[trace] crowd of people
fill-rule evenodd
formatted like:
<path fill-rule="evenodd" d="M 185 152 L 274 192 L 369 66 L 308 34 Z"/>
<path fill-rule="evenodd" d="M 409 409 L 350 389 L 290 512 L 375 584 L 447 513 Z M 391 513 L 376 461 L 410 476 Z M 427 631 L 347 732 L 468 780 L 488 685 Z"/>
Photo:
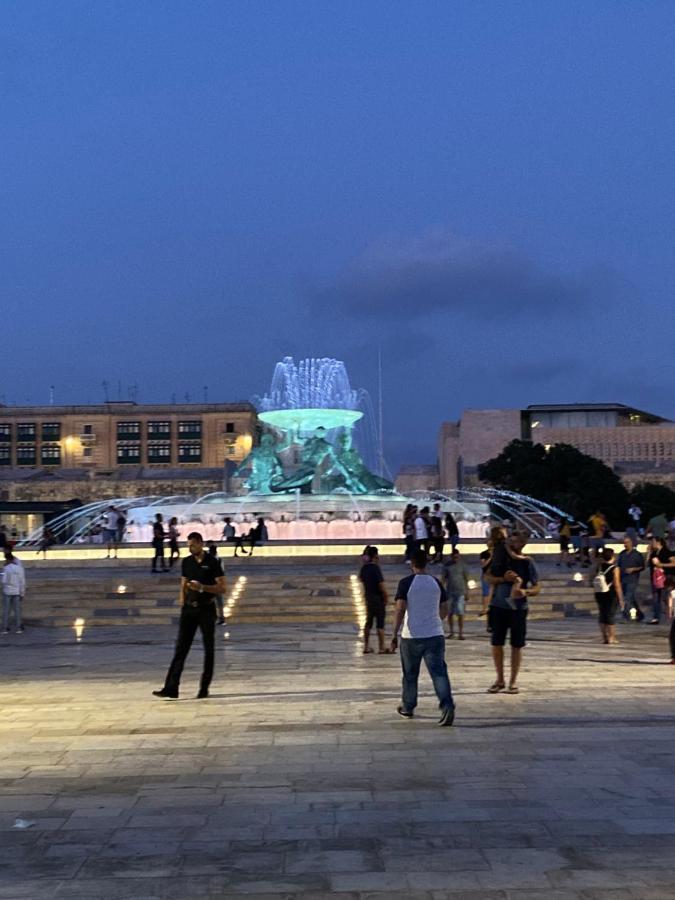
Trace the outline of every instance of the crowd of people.
<path fill-rule="evenodd" d="M 366 616 L 363 626 L 363 654 L 371 654 L 370 637 L 375 630 L 379 654 L 399 653 L 402 670 L 402 696 L 398 714 L 412 719 L 417 702 L 418 681 L 422 660 L 429 672 L 441 709 L 439 725 L 453 725 L 455 706 L 445 660 L 445 640 L 464 640 L 467 602 L 477 584 L 459 548 L 459 531 L 454 518 L 437 503 L 420 509 L 410 504 L 404 514 L 405 561 L 411 572 L 399 581 L 394 599 L 395 609 L 392 638 L 386 639 L 387 592 L 376 546 L 366 546 L 359 575 L 365 596 Z M 617 645 L 616 617 L 632 623 L 646 619 L 637 596 L 641 577 L 646 571 L 652 605 L 648 624 L 670 621 L 671 663 L 675 664 L 675 621 L 673 613 L 675 589 L 675 528 L 665 515 L 653 517 L 642 529 L 639 510 L 634 509 L 619 554 L 606 544 L 611 536 L 605 516 L 599 510 L 588 520 L 588 529 L 568 519 L 561 519 L 554 532 L 561 544 L 557 565 L 589 567 L 588 578 L 596 599 L 602 643 Z M 519 693 L 518 679 L 527 632 L 528 599 L 541 592 L 540 576 L 533 560 L 525 552 L 528 536 L 500 525 L 490 528 L 486 547 L 479 555 L 481 606 L 477 616 L 486 616 L 495 677 L 487 693 Z M 201 630 L 206 657 L 198 698 L 207 698 L 213 673 L 214 625 L 224 623 L 225 572 L 215 544 L 194 531 L 187 536 L 188 555 L 180 559 L 178 520 L 174 516 L 165 527 L 162 514 L 157 512 L 153 525 L 152 572 L 168 571 L 179 561 L 181 566 L 181 612 L 176 649 L 163 686 L 155 695 L 167 699 L 177 698 L 183 666 L 197 630 Z M 23 633 L 21 608 L 26 586 L 24 568 L 5 538 L 2 577 L 2 634 L 9 633 L 11 619 L 16 633 Z M 262 518 L 250 529 L 238 535 L 230 517 L 224 517 L 222 540 L 233 547 L 233 555 L 252 555 L 255 546 L 267 540 L 267 529 Z M 115 558 L 127 520 L 113 505 L 104 514 L 103 531 L 109 557 Z M 509 672 L 506 678 L 504 647 L 508 639 L 511 647 Z M 645 555 L 637 547 L 640 537 L 648 541 Z M 427 568 L 438 563 L 438 576 L 428 573 Z M 164 552 L 168 540 L 168 564 Z"/>

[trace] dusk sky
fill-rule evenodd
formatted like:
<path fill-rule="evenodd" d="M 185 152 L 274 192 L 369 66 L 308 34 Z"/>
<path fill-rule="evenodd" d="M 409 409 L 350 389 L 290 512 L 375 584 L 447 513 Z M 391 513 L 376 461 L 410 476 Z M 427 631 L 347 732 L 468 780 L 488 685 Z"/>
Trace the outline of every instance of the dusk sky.
<path fill-rule="evenodd" d="M 412 0 L 111 2 L 8 0 L 0 10 L 2 185 L 0 216 L 3 328 L 0 402 L 46 404 L 53 384 L 56 403 L 101 402 L 105 380 L 112 400 L 136 383 L 140 402 L 192 399 L 241 400 L 267 391 L 276 361 L 284 356 L 333 356 L 345 360 L 353 385 L 377 393 L 377 351 L 381 346 L 384 375 L 385 456 L 394 472 L 401 463 L 434 462 L 439 424 L 469 407 L 511 407 L 544 402 L 625 402 L 674 418 L 675 2 Z"/>

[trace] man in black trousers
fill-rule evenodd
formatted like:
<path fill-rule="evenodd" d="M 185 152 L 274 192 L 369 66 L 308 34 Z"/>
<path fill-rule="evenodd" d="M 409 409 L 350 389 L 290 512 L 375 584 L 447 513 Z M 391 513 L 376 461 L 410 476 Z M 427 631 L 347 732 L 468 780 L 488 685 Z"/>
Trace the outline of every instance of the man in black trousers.
<path fill-rule="evenodd" d="M 174 655 L 162 689 L 152 692 L 156 696 L 169 701 L 178 699 L 180 678 L 197 629 L 201 630 L 204 647 L 204 666 L 197 699 L 207 699 L 210 683 L 213 677 L 216 615 L 215 597 L 226 590 L 226 581 L 220 561 L 205 551 L 202 535 L 193 531 L 188 536 L 189 555 L 182 560 L 181 581 L 179 600 L 181 611 L 178 634 Z"/>

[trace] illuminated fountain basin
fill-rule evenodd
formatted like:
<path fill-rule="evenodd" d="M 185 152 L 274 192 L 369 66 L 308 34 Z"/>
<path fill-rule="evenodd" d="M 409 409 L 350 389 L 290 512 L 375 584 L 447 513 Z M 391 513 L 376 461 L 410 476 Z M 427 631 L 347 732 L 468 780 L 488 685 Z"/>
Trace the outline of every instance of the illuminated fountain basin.
<path fill-rule="evenodd" d="M 192 504 L 155 502 L 150 506 L 129 509 L 128 540 L 149 542 L 152 538 L 152 520 L 157 512 L 162 512 L 165 523 L 174 516 L 178 519 L 181 535 L 184 539 L 190 531 L 199 531 L 207 540 L 222 541 L 223 518 L 230 517 L 239 535 L 255 525 L 258 517 L 264 517 L 270 540 L 291 541 L 317 541 L 348 540 L 370 542 L 389 540 L 403 540 L 402 523 L 404 508 L 411 499 L 400 495 L 359 495 L 335 494 L 330 496 L 284 495 L 231 497 L 221 492 L 204 496 Z M 452 512 L 457 521 L 461 538 L 484 538 L 488 505 L 477 500 L 466 506 L 445 498 L 441 504 L 443 513 Z"/>
<path fill-rule="evenodd" d="M 362 418 L 363 414 L 360 410 L 308 408 L 306 409 L 286 409 L 260 412 L 257 417 L 265 424 L 282 431 L 296 431 L 302 434 L 314 431 L 318 428 L 323 428 L 327 431 L 338 428 L 345 428 L 350 429 Z"/>

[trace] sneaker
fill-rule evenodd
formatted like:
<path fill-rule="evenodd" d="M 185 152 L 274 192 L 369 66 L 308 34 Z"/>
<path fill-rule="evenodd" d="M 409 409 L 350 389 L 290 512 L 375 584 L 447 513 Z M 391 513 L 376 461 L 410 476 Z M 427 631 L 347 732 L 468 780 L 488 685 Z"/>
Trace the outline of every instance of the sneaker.
<path fill-rule="evenodd" d="M 453 706 L 451 707 L 446 707 L 443 712 L 438 722 L 438 726 L 452 726 L 454 721 L 455 715 L 455 707 Z"/>
<path fill-rule="evenodd" d="M 162 699 L 169 700 L 178 700 L 178 693 L 170 693 L 164 689 L 160 690 L 156 690 L 152 692 L 153 695 Z"/>
<path fill-rule="evenodd" d="M 659 624 L 659 619 L 657 618 L 652 618 L 649 622 L 649 624 Z"/>
<path fill-rule="evenodd" d="M 209 691 L 206 689 L 200 689 L 197 695 L 196 694 L 196 699 L 207 699 L 209 696 Z"/>
<path fill-rule="evenodd" d="M 398 715 L 406 719 L 413 719 L 413 711 L 406 710 L 402 705 L 397 707 L 397 711 Z"/>
<path fill-rule="evenodd" d="M 23 627 L 20 627 L 16 629 L 15 633 L 18 634 L 23 634 L 24 632 L 24 631 Z"/>
<path fill-rule="evenodd" d="M 1 633 L 4 635 L 5 634 L 9 634 L 10 632 L 10 630 L 8 629 L 3 629 Z"/>

